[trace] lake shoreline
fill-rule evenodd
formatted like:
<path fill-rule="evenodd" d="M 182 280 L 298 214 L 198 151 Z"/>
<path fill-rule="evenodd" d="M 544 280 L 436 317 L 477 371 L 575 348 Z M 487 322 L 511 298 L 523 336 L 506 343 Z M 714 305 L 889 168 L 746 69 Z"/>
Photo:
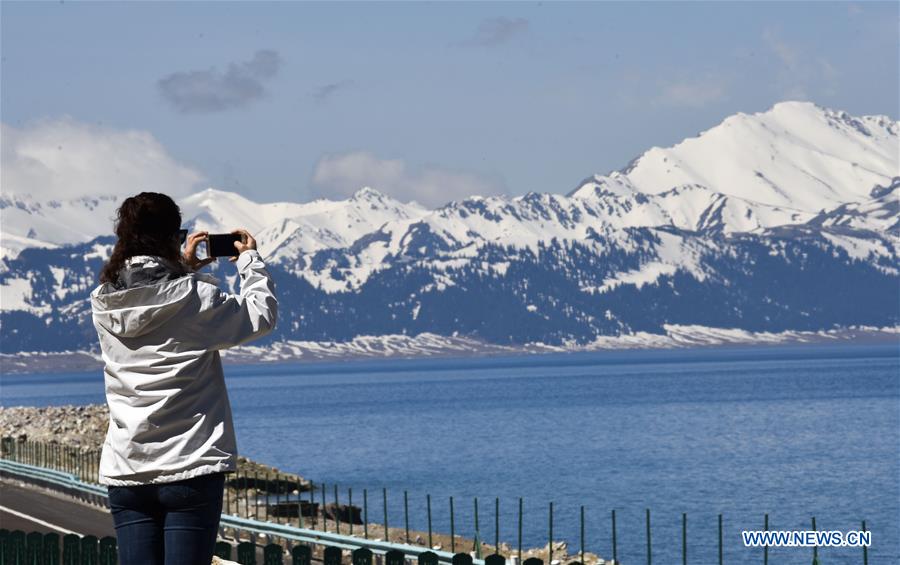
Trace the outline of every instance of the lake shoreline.
<path fill-rule="evenodd" d="M 868 346 L 900 343 L 900 327 L 873 328 L 865 327 L 813 332 L 747 332 L 742 330 L 700 327 L 672 326 L 668 334 L 647 334 L 601 337 L 591 344 L 558 346 L 536 343 L 513 346 L 490 344 L 469 338 L 449 337 L 424 334 L 417 336 L 363 336 L 348 342 L 278 342 L 265 346 L 244 346 L 221 352 L 223 364 L 237 366 L 262 364 L 392 360 L 447 359 L 544 356 L 555 354 L 573 354 L 610 351 L 640 351 L 737 348 L 757 348 L 810 345 Z M 101 370 L 104 364 L 99 353 L 84 351 L 24 352 L 0 355 L 0 375 L 39 374 Z"/>

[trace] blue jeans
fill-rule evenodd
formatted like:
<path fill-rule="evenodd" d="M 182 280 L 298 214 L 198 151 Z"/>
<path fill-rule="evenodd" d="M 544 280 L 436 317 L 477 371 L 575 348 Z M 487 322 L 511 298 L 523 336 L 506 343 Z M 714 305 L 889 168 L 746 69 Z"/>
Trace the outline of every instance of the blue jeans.
<path fill-rule="evenodd" d="M 213 555 L 222 507 L 225 473 L 217 473 L 169 483 L 122 487 L 108 486 L 110 507 L 116 531 L 119 561 L 123 565 L 193 565 L 210 563 Z"/>

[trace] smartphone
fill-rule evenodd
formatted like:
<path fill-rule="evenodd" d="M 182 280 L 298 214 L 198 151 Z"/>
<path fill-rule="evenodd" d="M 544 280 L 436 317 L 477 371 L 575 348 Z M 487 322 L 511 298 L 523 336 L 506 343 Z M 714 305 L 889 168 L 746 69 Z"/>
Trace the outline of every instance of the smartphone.
<path fill-rule="evenodd" d="M 209 234 L 207 242 L 207 257 L 232 257 L 240 255 L 235 247 L 233 243 L 243 241 L 241 234 Z"/>

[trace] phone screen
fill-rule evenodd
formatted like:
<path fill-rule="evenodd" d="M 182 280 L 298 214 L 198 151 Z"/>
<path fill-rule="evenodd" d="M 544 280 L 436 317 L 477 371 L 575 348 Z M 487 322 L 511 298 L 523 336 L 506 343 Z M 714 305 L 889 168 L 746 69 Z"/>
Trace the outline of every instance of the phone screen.
<path fill-rule="evenodd" d="M 243 241 L 241 234 L 208 234 L 207 252 L 209 257 L 233 257 L 238 255 L 238 252 L 234 245 L 235 242 Z"/>

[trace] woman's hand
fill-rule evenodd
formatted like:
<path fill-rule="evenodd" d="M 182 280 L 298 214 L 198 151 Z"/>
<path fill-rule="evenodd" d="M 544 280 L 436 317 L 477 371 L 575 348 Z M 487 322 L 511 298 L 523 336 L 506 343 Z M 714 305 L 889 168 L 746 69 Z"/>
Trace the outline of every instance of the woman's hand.
<path fill-rule="evenodd" d="M 238 257 L 243 251 L 250 250 L 257 250 L 257 245 L 256 241 L 246 229 L 237 229 L 230 232 L 233 234 L 240 234 L 242 237 L 242 241 L 237 241 L 233 243 L 238 252 L 238 256 L 235 256 L 228 259 L 232 262 L 237 261 Z"/>
<path fill-rule="evenodd" d="M 213 262 L 215 258 L 210 257 L 202 260 L 196 257 L 196 253 L 199 243 L 206 240 L 208 232 L 204 231 L 200 231 L 191 234 L 187 237 L 185 250 L 183 254 L 183 261 L 191 270 L 196 271 Z"/>

